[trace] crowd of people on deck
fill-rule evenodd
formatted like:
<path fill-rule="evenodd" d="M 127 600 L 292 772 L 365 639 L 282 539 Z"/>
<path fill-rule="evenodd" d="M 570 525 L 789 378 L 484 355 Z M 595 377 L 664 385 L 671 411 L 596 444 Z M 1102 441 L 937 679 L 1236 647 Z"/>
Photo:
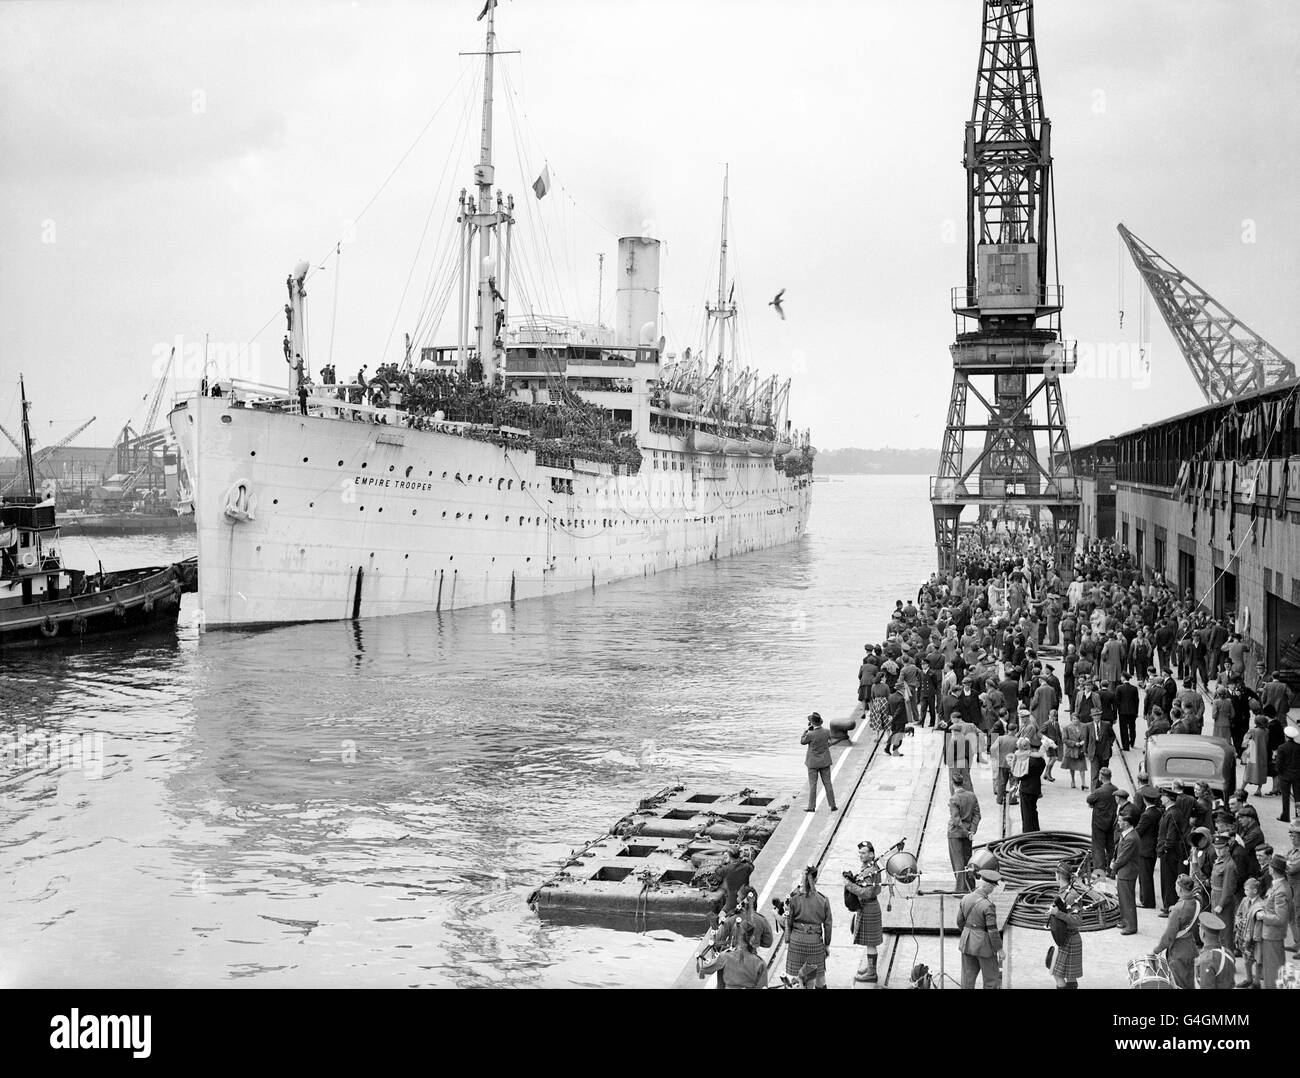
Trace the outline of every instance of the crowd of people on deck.
<path fill-rule="evenodd" d="M 1048 918 L 1054 949 L 1050 970 L 1058 988 L 1077 988 L 1083 973 L 1083 948 L 1075 897 L 1108 876 L 1118 893 L 1122 935 L 1137 933 L 1137 908 L 1155 909 L 1166 924 L 1152 955 L 1134 957 L 1179 987 L 1277 988 L 1300 979 L 1285 957 L 1300 945 L 1300 808 L 1293 822 L 1291 802 L 1300 799 L 1300 732 L 1287 683 L 1254 660 L 1248 613 L 1211 616 L 1189 589 L 1180 593 L 1159 574 L 1142 574 L 1124 546 L 1104 540 L 1078 552 L 1067 584 L 1034 534 L 981 531 L 963 540 L 954 573 L 932 575 L 913 599 L 897 600 L 882 642 L 867 645 L 857 673 L 863 721 L 888 732 L 882 751 L 900 757 L 906 733 L 932 727 L 942 732 L 951 793 L 947 837 L 957 892 L 963 988 L 1000 987 L 1003 950 L 992 895 L 1001 878 L 996 865 L 971 863 L 982 817 L 970 765 L 988 761 L 995 804 L 1018 807 L 1022 832 L 1040 830 L 1038 808 L 1045 784 L 1069 778 L 1093 850 L 1080 871 L 1064 861 L 1057 868 L 1058 895 Z M 1139 714 L 1147 738 L 1171 733 L 1228 741 L 1238 766 L 1236 787 L 1225 800 L 1221 782 L 1147 784 L 1139 757 L 1131 763 L 1140 787 L 1132 794 L 1112 782 L 1113 755 L 1141 749 Z M 817 888 L 812 867 L 780 913 L 787 940 L 786 975 L 823 988 L 831 931 L 831 903 Z M 854 944 L 866 949 L 857 980 L 873 983 L 882 935 L 879 907 L 880 872 L 868 842 L 861 871 L 845 884 Z M 807 811 L 815 811 L 819 784 L 835 812 L 828 745 L 848 729 L 826 730 L 815 712 L 803 737 L 810 787 Z M 1289 823 L 1289 849 L 1266 844 L 1258 815 L 1270 797 L 1280 798 L 1279 820 Z M 929 987 L 928 969 L 913 970 L 913 987 Z"/>

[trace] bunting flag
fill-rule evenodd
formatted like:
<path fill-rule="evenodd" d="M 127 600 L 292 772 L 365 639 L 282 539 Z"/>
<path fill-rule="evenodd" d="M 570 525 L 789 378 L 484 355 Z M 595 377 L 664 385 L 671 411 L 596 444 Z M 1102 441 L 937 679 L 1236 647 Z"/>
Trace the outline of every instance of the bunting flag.
<path fill-rule="evenodd" d="M 1245 497 L 1250 505 L 1250 514 L 1252 541 L 1257 541 L 1257 534 L 1253 528 L 1257 521 L 1261 481 L 1261 461 L 1250 461 L 1245 467 Z"/>
<path fill-rule="evenodd" d="M 1235 546 L 1235 495 L 1236 473 L 1236 461 L 1230 461 L 1225 465 L 1225 483 L 1227 522 L 1227 541 L 1230 548 Z"/>
<path fill-rule="evenodd" d="M 540 200 L 546 195 L 551 187 L 548 166 L 545 164 L 543 170 L 532 186 L 536 197 Z"/>
<path fill-rule="evenodd" d="M 486 2 L 476 21 L 482 21 L 497 4 L 497 0 L 486 0 Z"/>

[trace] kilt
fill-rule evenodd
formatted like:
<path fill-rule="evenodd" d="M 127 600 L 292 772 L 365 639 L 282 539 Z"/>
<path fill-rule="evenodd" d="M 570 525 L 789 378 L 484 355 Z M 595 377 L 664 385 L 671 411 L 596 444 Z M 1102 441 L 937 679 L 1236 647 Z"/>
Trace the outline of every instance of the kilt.
<path fill-rule="evenodd" d="M 1067 980 L 1077 980 L 1082 977 L 1083 972 L 1082 959 L 1082 943 L 1081 936 L 1077 933 L 1071 933 L 1065 944 L 1058 946 L 1051 970 L 1052 975 L 1061 977 Z"/>
<path fill-rule="evenodd" d="M 787 947 L 786 974 L 796 977 L 806 964 L 811 972 L 824 972 L 826 959 L 825 948 L 820 930 L 815 936 L 810 933 L 796 932 L 790 934 Z"/>
<path fill-rule="evenodd" d="M 879 946 L 883 938 L 881 909 L 876 898 L 862 903 L 860 910 L 855 915 L 855 927 L 853 943 L 859 946 Z"/>

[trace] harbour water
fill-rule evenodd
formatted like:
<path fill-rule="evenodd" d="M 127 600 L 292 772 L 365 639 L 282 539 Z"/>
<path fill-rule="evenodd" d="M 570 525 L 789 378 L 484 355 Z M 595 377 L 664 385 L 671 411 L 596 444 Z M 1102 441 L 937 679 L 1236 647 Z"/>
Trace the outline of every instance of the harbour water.
<path fill-rule="evenodd" d="M 570 595 L 506 607 L 198 636 L 192 594 L 184 597 L 179 638 L 137 647 L 6 655 L 0 664 L 0 986 L 666 986 L 688 958 L 692 943 L 674 935 L 540 924 L 524 899 L 570 851 L 603 831 L 645 794 L 674 781 L 787 793 L 801 781 L 803 719 L 814 708 L 833 718 L 852 705 L 861 643 L 878 638 L 893 600 L 911 595 L 934 567 L 931 515 L 925 476 L 872 476 L 818 483 L 809 534 L 788 546 Z M 112 568 L 177 560 L 193 552 L 189 536 L 64 541 L 68 565 Z M 42 753 L 41 744 L 81 750 Z"/>

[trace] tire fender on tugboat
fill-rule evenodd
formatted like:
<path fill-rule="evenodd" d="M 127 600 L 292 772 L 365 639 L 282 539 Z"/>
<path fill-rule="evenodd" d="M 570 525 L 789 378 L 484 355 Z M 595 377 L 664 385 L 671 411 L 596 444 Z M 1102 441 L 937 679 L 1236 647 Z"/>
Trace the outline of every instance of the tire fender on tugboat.
<path fill-rule="evenodd" d="M 78 635 L 83 635 L 87 630 L 88 623 L 86 618 L 82 615 L 78 615 L 72 619 L 72 631 Z"/>
<path fill-rule="evenodd" d="M 60 626 L 47 614 L 39 626 L 41 634 L 47 638 L 52 638 L 57 635 Z"/>
<path fill-rule="evenodd" d="M 143 610 L 145 614 L 150 614 L 154 611 L 155 605 L 154 596 L 150 595 L 145 598 L 143 605 Z"/>
<path fill-rule="evenodd" d="M 121 619 L 125 618 L 127 611 L 125 605 L 119 602 L 114 605 L 113 610 L 114 615 L 118 618 Z"/>

